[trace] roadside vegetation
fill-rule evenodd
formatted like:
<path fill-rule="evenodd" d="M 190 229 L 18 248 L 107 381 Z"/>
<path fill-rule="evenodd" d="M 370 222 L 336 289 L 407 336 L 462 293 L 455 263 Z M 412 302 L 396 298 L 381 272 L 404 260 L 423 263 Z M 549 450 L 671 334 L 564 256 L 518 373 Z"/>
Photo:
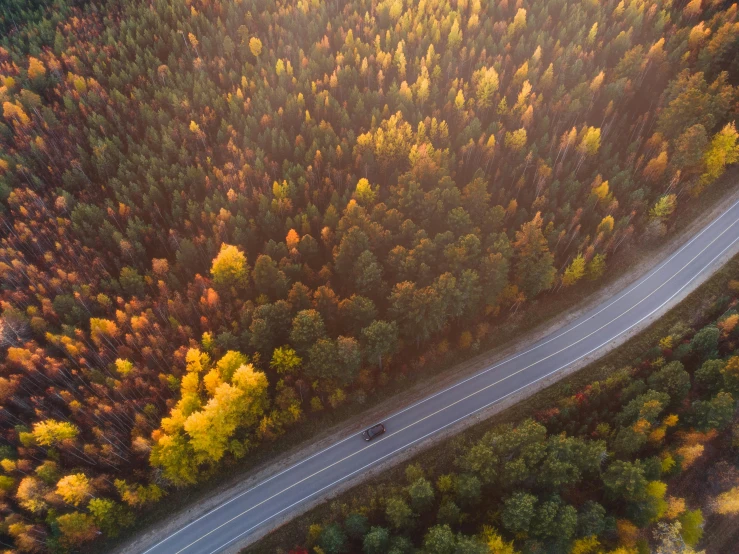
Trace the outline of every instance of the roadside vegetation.
<path fill-rule="evenodd" d="M 722 2 L 532 0 L 525 2 L 354 0 L 348 2 L 224 0 L 7 0 L 0 9 L 0 463 L 0 542 L 15 550 L 65 552 L 115 536 L 173 494 L 255 458 L 274 440 L 321 414 L 359 405 L 405 374 L 427 375 L 455 352 L 465 356 L 496 340 L 498 323 L 539 300 L 600 282 L 616 254 L 662 237 L 739 157 L 736 132 L 739 36 L 736 5 Z"/>
<path fill-rule="evenodd" d="M 244 554 L 374 552 L 442 554 L 465 553 L 513 554 L 523 552 L 603 554 L 730 552 L 739 535 L 739 421 L 736 408 L 739 395 L 739 259 L 735 258 L 728 267 L 657 323 L 600 361 L 499 415 L 372 479 L 309 513 L 246 550 Z"/>

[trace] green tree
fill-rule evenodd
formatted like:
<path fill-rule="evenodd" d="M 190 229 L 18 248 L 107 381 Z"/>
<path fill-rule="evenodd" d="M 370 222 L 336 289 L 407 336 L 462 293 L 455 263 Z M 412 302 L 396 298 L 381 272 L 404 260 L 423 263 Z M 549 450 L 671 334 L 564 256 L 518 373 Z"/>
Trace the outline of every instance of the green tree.
<path fill-rule="evenodd" d="M 71 547 L 76 547 L 85 542 L 88 542 L 96 538 L 98 531 L 93 518 L 89 515 L 78 512 L 73 512 L 67 514 L 61 515 L 56 519 L 56 523 L 61 534 L 64 543 Z"/>
<path fill-rule="evenodd" d="M 646 393 L 639 395 L 628 403 L 617 416 L 618 421 L 623 425 L 630 425 L 640 420 L 645 420 L 650 423 L 655 423 L 658 419 L 666 407 L 670 405 L 670 397 L 665 393 L 649 389 Z"/>
<path fill-rule="evenodd" d="M 254 265 L 253 273 L 253 279 L 257 292 L 271 297 L 275 297 L 277 292 L 285 288 L 286 282 L 286 278 L 278 268 L 277 264 L 269 255 L 263 254 L 258 256 Z"/>
<path fill-rule="evenodd" d="M 546 441 L 546 453 L 542 458 L 538 468 L 537 477 L 538 482 L 555 490 L 563 486 L 579 482 L 585 474 L 593 475 L 599 473 L 601 461 L 606 455 L 606 444 L 602 441 L 587 441 L 574 437 L 568 437 L 562 434 L 550 436 Z M 531 455 L 532 451 L 528 450 L 524 455 Z"/>
<path fill-rule="evenodd" d="M 448 525 L 435 525 L 428 530 L 424 537 L 423 544 L 425 551 L 431 554 L 454 554 L 457 541 L 451 529 Z"/>
<path fill-rule="evenodd" d="M 620 428 L 612 442 L 611 447 L 616 454 L 625 458 L 631 457 L 638 452 L 647 444 L 648 438 L 647 434 L 639 429 L 635 429 L 633 425 Z"/>
<path fill-rule="evenodd" d="M 368 518 L 364 515 L 356 512 L 348 515 L 344 521 L 344 528 L 349 538 L 355 540 L 359 540 L 370 530 Z"/>
<path fill-rule="evenodd" d="M 616 460 L 611 463 L 604 473 L 602 479 L 608 493 L 616 499 L 623 499 L 629 501 L 639 501 L 644 499 L 646 494 L 647 480 L 644 474 L 644 470 L 640 464 L 626 461 Z"/>
<path fill-rule="evenodd" d="M 308 357 L 307 373 L 312 379 L 331 380 L 339 378 L 342 368 L 339 358 L 337 343 L 335 340 L 327 338 L 320 338 L 310 347 Z"/>
<path fill-rule="evenodd" d="M 415 551 L 412 543 L 407 537 L 401 536 L 395 536 L 391 538 L 388 554 L 411 554 Z"/>
<path fill-rule="evenodd" d="M 387 528 L 377 526 L 373 526 L 364 537 L 362 545 L 364 554 L 385 554 L 388 550 L 390 542 L 390 534 Z"/>
<path fill-rule="evenodd" d="M 704 362 L 698 370 L 696 370 L 694 375 L 696 384 L 702 389 L 714 393 L 718 391 L 724 383 L 724 377 L 722 372 L 725 362 L 718 359 L 709 359 Z"/>
<path fill-rule="evenodd" d="M 135 268 L 127 266 L 121 269 L 119 281 L 123 289 L 128 295 L 135 296 L 143 296 L 146 290 L 144 279 Z"/>
<path fill-rule="evenodd" d="M 290 334 L 290 340 L 298 353 L 303 354 L 307 353 L 311 346 L 326 335 L 324 323 L 320 314 L 313 309 L 299 311 L 292 321 L 292 328 Z"/>
<path fill-rule="evenodd" d="M 578 534 L 583 537 L 594 536 L 599 536 L 605 529 L 605 524 L 606 510 L 602 505 L 592 500 L 587 500 L 582 506 L 578 515 L 578 522 L 577 526 Z"/>
<path fill-rule="evenodd" d="M 387 520 L 394 529 L 402 530 L 410 527 L 415 522 L 415 515 L 412 510 L 403 499 L 396 497 L 391 497 L 386 501 L 385 516 Z"/>
<path fill-rule="evenodd" d="M 369 326 L 377 316 L 377 310 L 373 301 L 366 297 L 354 294 L 349 298 L 343 299 L 338 306 L 338 311 L 342 324 L 342 329 L 345 329 L 352 336 L 360 336 L 363 328 Z"/>
<path fill-rule="evenodd" d="M 720 392 L 710 400 L 697 400 L 692 403 L 690 417 L 693 423 L 698 430 L 705 431 L 712 429 L 724 429 L 732 420 L 735 408 L 735 401 L 732 395 L 727 392 Z"/>
<path fill-rule="evenodd" d="M 487 544 L 483 543 L 476 537 L 470 537 L 462 534 L 458 534 L 456 540 L 456 545 L 454 551 L 455 554 L 488 554 L 490 551 Z"/>
<path fill-rule="evenodd" d="M 457 502 L 464 508 L 468 508 L 476 505 L 480 502 L 482 493 L 482 485 L 479 478 L 474 475 L 465 473 L 458 476 L 455 482 L 455 490 Z"/>
<path fill-rule="evenodd" d="M 124 506 L 112 500 L 104 498 L 93 498 L 88 505 L 88 509 L 96 525 L 106 536 L 113 537 L 117 537 L 123 529 L 132 525 L 135 520 L 134 515 Z"/>
<path fill-rule="evenodd" d="M 179 242 L 179 249 L 177 250 L 176 257 L 178 265 L 187 275 L 189 277 L 207 268 L 204 261 L 204 257 L 196 245 L 189 239 L 186 238 Z"/>
<path fill-rule="evenodd" d="M 422 477 L 420 477 L 413 482 L 408 488 L 408 492 L 411 502 L 411 504 L 415 512 L 422 514 L 428 510 L 433 506 L 435 497 L 433 487 L 429 481 Z"/>
<path fill-rule="evenodd" d="M 450 499 L 445 499 L 438 508 L 437 512 L 436 519 L 439 524 L 446 524 L 452 526 L 458 523 L 462 514 L 460 509 L 454 501 Z"/>
<path fill-rule="evenodd" d="M 690 343 L 690 349 L 704 359 L 709 358 L 716 357 L 720 335 L 719 329 L 714 325 L 708 325 L 696 333 Z"/>
<path fill-rule="evenodd" d="M 699 171 L 703 164 L 703 157 L 708 145 L 708 139 L 705 127 L 699 123 L 685 130 L 678 138 L 675 142 L 674 152 L 671 159 L 673 165 L 684 172 L 691 173 Z"/>
<path fill-rule="evenodd" d="M 376 320 L 362 330 L 362 339 L 365 355 L 368 360 L 377 360 L 378 367 L 382 369 L 382 363 L 383 359 L 388 357 L 395 353 L 398 347 L 398 327 L 395 321 L 388 322 Z"/>
<path fill-rule="evenodd" d="M 671 81 L 664 93 L 666 104 L 659 114 L 657 130 L 667 137 L 678 137 L 688 128 L 697 124 L 702 124 L 708 132 L 712 132 L 717 123 L 724 120 L 730 108 L 734 93 L 731 86 L 727 82 L 727 73 L 719 74 L 715 81 L 709 85 L 701 72 L 691 73 L 688 68 L 679 74 L 677 78 Z"/>
<path fill-rule="evenodd" d="M 272 304 L 269 303 L 258 306 L 254 311 L 252 321 L 249 327 L 249 341 L 250 345 L 264 355 L 268 356 L 278 344 L 288 339 L 288 331 L 291 326 L 291 307 L 285 300 L 280 300 Z"/>
<path fill-rule="evenodd" d="M 509 261 L 502 253 L 496 252 L 483 258 L 480 270 L 481 283 L 485 300 L 488 305 L 494 306 L 498 303 L 501 294 L 509 283 L 508 279 L 509 273 Z"/>
<path fill-rule="evenodd" d="M 535 514 L 535 510 L 537 502 L 537 497 L 531 494 L 523 492 L 517 492 L 505 500 L 501 516 L 501 520 L 505 528 L 512 533 L 527 533 Z"/>
<path fill-rule="evenodd" d="M 346 535 L 339 524 L 332 523 L 323 528 L 317 542 L 324 553 L 329 554 L 339 554 L 346 551 L 346 545 L 347 539 Z"/>
<path fill-rule="evenodd" d="M 343 384 L 348 384 L 354 381 L 361 366 L 361 353 L 358 341 L 352 337 L 339 336 L 336 341 L 337 354 L 337 358 L 341 368 L 339 375 L 339 381 Z"/>
<path fill-rule="evenodd" d="M 373 253 L 368 250 L 364 250 L 356 260 L 353 267 L 353 271 L 355 290 L 361 294 L 370 297 L 379 298 L 382 294 L 384 284 L 382 279 L 383 273 L 382 267 Z"/>
<path fill-rule="evenodd" d="M 687 397 L 691 387 L 690 375 L 685 370 L 683 364 L 678 361 L 673 361 L 663 367 L 649 377 L 648 382 L 649 386 L 653 389 L 668 394 L 674 404 L 678 404 Z"/>
<path fill-rule="evenodd" d="M 366 535 L 370 528 L 369 521 L 365 515 L 355 512 L 349 514 L 344 521 L 344 529 L 349 538 L 355 540 L 359 540 Z"/>
<path fill-rule="evenodd" d="M 531 531 L 533 535 L 545 540 L 549 540 L 566 541 L 570 540 L 575 533 L 577 525 L 577 511 L 573 506 L 563 503 L 559 497 L 556 496 L 551 499 L 540 503 L 536 508 L 535 514 L 531 523 Z"/>

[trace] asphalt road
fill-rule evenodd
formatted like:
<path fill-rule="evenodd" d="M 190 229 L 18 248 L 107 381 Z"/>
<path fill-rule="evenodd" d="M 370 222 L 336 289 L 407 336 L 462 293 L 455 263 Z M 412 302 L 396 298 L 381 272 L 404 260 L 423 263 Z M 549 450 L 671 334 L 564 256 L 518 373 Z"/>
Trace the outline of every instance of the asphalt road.
<path fill-rule="evenodd" d="M 388 432 L 368 444 L 359 434 L 337 439 L 336 443 L 260 483 L 181 528 L 160 542 L 142 551 L 146 554 L 213 554 L 232 548 L 264 525 L 354 476 L 474 414 L 591 354 L 665 308 L 703 273 L 716 268 L 724 254 L 736 251 L 739 234 L 739 201 L 696 235 L 669 258 L 640 279 L 601 305 L 527 349 L 411 406 L 396 413 L 384 421 Z M 367 427 L 377 422 L 367 420 Z"/>

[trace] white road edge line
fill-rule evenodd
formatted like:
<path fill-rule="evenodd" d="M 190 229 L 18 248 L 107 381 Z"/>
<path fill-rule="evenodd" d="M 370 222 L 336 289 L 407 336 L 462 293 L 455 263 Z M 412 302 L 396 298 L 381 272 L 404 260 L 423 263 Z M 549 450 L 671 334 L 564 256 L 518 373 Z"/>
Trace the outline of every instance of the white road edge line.
<path fill-rule="evenodd" d="M 577 328 L 624 298 L 636 290 L 650 279 L 680 253 L 717 223 L 739 204 L 738 200 L 694 236 L 667 259 L 642 277 L 617 294 L 611 302 L 587 318 L 582 320 L 572 327 L 559 334 L 555 331 L 549 338 L 514 356 L 505 359 L 432 395 L 426 397 L 390 415 L 385 419 L 388 421 L 415 407 L 487 373 L 500 366 L 538 349 Z M 147 554 L 174 536 L 217 511 L 259 487 L 324 453 L 355 437 L 355 433 L 333 443 L 327 447 L 307 457 L 251 487 L 210 510 L 206 513 L 169 535 L 142 553 Z"/>
<path fill-rule="evenodd" d="M 548 356 L 537 361 L 515 372 L 510 374 L 503 378 L 472 393 L 418 420 L 387 436 L 388 437 L 398 434 L 419 423 L 485 390 L 499 384 L 504 381 L 564 351 L 581 342 L 609 325 L 636 307 L 658 291 L 666 284 L 681 272 L 701 254 L 739 221 L 739 218 L 728 226 L 707 245 L 689 261 L 647 296 L 599 328 L 575 342 L 568 345 L 558 351 L 553 353 Z M 231 519 L 227 521 L 203 535 L 177 552 L 176 554 L 180 554 L 191 546 L 219 529 L 252 510 L 258 507 L 264 503 L 320 473 L 350 458 L 379 443 L 379 441 L 359 450 L 329 465 L 282 490 L 235 516 Z M 720 256 L 735 243 L 739 241 L 739 237 L 731 243 L 699 271 L 684 285 L 657 308 L 631 326 L 620 333 L 609 339 L 594 349 L 563 366 L 529 383 L 520 389 L 517 389 L 514 393 L 527 387 L 571 364 L 576 362 L 585 356 L 600 348 L 609 342 L 622 335 L 651 315 L 660 309 L 676 295 L 695 279 Z M 259 523 L 257 526 L 271 519 L 283 511 L 280 511 Z M 312 493 L 301 500 L 298 503 L 320 492 L 325 489 Z M 357 472 L 353 472 L 335 482 L 334 484 L 351 476 Z M 479 411 L 478 409 L 460 418 L 463 419 Z M 400 450 L 415 443 L 418 439 L 400 448 Z M 384 456 L 368 465 L 371 465 L 387 457 Z M 512 361 L 515 357 L 500 363 L 499 365 Z M 443 429 L 449 425 L 446 425 L 431 433 L 432 434 Z M 215 552 L 230 544 L 230 542 L 218 548 Z M 494 403 L 508 396 L 506 395 L 493 402 Z M 482 408 L 483 409 L 489 405 L 487 405 Z M 233 540 L 238 539 L 242 535 Z M 351 438 L 357 435 L 352 435 Z M 454 387 L 450 387 L 448 390 Z"/>
<path fill-rule="evenodd" d="M 211 552 L 210 554 L 216 554 L 224 548 L 261 525 L 309 498 L 318 494 L 340 482 L 398 452 L 405 449 L 413 444 L 481 411 L 498 402 L 557 372 L 597 350 L 612 340 L 612 338 L 572 361 L 501 397 L 424 435 L 383 456 L 301 499 L 253 526 Z M 719 257 L 739 240 L 738 237 L 714 258 L 692 278 L 661 305 L 618 335 L 619 336 L 625 333 L 659 310 L 693 281 L 709 266 Z M 177 554 L 181 553 L 184 549 L 177 552 Z"/>

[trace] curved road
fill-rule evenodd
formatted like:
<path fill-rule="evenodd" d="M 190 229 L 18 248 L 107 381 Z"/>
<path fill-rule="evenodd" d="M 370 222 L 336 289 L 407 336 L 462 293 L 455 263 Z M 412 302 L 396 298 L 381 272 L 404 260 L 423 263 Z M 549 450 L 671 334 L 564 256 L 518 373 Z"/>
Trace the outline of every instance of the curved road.
<path fill-rule="evenodd" d="M 185 526 L 143 552 L 147 554 L 215 554 L 233 548 L 265 524 L 388 458 L 540 380 L 574 363 L 607 344 L 662 310 L 704 272 L 716 269 L 722 257 L 736 251 L 739 238 L 739 202 L 737 202 L 652 271 L 604 303 L 529 348 L 396 413 L 384 421 L 387 433 L 367 444 L 358 433 L 345 438 L 254 486 Z"/>

